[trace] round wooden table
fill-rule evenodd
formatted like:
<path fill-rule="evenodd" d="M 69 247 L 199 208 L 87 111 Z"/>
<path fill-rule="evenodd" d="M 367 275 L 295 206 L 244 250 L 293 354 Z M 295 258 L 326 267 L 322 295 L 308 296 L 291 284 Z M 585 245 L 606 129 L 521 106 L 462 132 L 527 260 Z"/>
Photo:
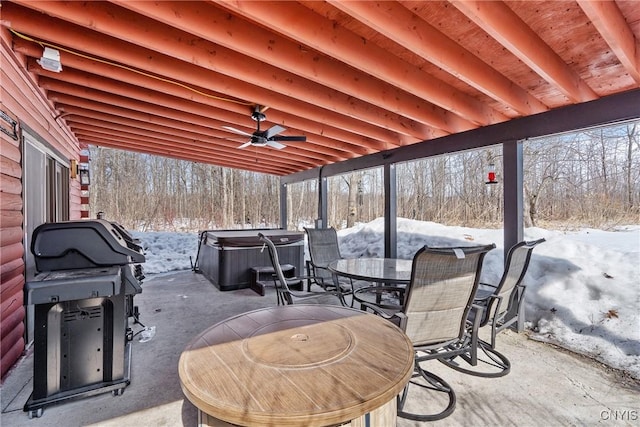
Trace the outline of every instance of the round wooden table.
<path fill-rule="evenodd" d="M 395 425 L 396 411 L 396 397 L 410 379 L 414 364 L 414 353 L 411 341 L 398 327 L 380 317 L 350 308 L 325 305 L 289 305 L 256 310 L 232 317 L 211 327 L 192 340 L 179 359 L 179 376 L 184 394 L 199 410 L 201 423 L 208 425 L 228 425 L 223 422 L 216 424 L 216 420 L 244 426 L 327 426 L 348 423 L 352 426 Z"/>

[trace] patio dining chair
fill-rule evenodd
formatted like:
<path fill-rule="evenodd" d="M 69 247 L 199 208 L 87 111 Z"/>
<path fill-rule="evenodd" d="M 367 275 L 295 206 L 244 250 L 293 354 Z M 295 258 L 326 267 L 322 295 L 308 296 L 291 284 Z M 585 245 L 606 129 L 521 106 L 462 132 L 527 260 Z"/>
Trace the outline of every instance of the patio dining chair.
<path fill-rule="evenodd" d="M 478 350 L 473 364 L 469 363 L 469 355 L 462 355 L 442 362 L 454 369 L 472 375 L 484 377 L 500 377 L 509 374 L 511 364 L 507 357 L 496 350 L 496 335 L 505 329 L 524 322 L 524 297 L 526 288 L 522 283 L 527 271 L 533 250 L 538 245 L 545 242 L 544 238 L 533 241 L 522 241 L 511 247 L 507 254 L 504 273 L 498 284 L 480 283 L 474 299 L 474 304 L 482 307 L 479 327 L 490 326 L 490 342 L 478 339 Z M 476 312 L 471 312 L 468 319 L 467 327 L 472 327 L 476 322 Z"/>
<path fill-rule="evenodd" d="M 404 302 L 396 311 L 391 304 L 382 308 L 376 303 L 362 302 L 364 308 L 382 316 L 395 323 L 406 333 L 413 343 L 415 353 L 413 377 L 398 398 L 398 416 L 416 421 L 432 421 L 447 417 L 455 410 L 456 400 L 455 392 L 445 380 L 428 371 L 423 365 L 426 361 L 452 357 L 456 355 L 473 351 L 480 317 L 474 329 L 466 328 L 466 321 L 471 310 L 480 308 L 472 308 L 473 298 L 477 289 L 483 260 L 486 253 L 496 247 L 492 244 L 472 247 L 438 248 L 423 247 L 414 255 L 410 282 L 406 289 Z M 407 400 L 409 393 L 415 394 L 411 401 Z"/>
<path fill-rule="evenodd" d="M 303 276 L 293 277 L 289 278 L 285 277 L 279 259 L 277 249 L 273 241 L 261 233 L 257 233 L 260 239 L 268 249 L 274 272 L 273 276 L 274 286 L 276 290 L 278 305 L 294 304 L 294 302 L 299 302 L 310 303 L 312 299 L 317 303 L 322 303 L 333 304 L 338 303 L 342 305 L 346 305 L 344 297 L 339 289 L 326 289 L 321 287 L 316 291 L 309 286 L 307 291 L 296 291 L 291 289 L 298 287 L 310 278 Z"/>
<path fill-rule="evenodd" d="M 305 231 L 307 235 L 310 260 L 306 264 L 308 280 L 308 289 L 309 291 L 313 283 L 327 290 L 334 290 L 339 286 L 343 297 L 352 294 L 354 285 L 351 279 L 336 276 L 328 268 L 329 263 L 342 258 L 339 248 L 337 233 L 334 227 L 324 228 L 310 228 L 304 227 Z"/>

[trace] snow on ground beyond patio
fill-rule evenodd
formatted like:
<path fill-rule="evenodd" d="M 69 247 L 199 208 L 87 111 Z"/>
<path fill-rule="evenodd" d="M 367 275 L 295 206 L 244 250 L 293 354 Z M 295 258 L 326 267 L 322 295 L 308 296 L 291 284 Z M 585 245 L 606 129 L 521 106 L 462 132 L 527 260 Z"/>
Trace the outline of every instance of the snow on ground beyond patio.
<path fill-rule="evenodd" d="M 634 378 L 640 378 L 640 226 L 627 226 L 610 232 L 590 229 L 569 232 L 551 231 L 538 228 L 525 229 L 525 240 L 534 240 L 544 237 L 547 241 L 535 248 L 525 281 L 527 286 L 526 307 L 527 326 L 533 338 L 554 343 L 570 350 L 590 356 L 612 367 L 628 371 Z M 481 278 L 483 282 L 498 283 L 503 271 L 503 241 L 502 230 L 468 228 L 444 226 L 436 223 L 410 220 L 398 218 L 398 258 L 411 259 L 416 251 L 425 244 L 432 246 L 465 245 L 495 243 L 497 248 L 486 255 Z M 141 240 L 146 252 L 145 271 L 147 275 L 191 268 L 190 257 L 195 261 L 198 244 L 198 233 L 146 232 L 132 232 L 133 236 Z M 380 257 L 384 255 L 383 218 L 339 231 L 341 252 L 344 257 Z"/>

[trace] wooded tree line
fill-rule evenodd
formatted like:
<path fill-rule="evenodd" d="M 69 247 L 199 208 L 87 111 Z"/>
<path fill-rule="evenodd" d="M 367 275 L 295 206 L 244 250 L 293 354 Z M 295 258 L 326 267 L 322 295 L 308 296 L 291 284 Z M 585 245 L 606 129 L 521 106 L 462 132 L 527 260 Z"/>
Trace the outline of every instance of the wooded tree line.
<path fill-rule="evenodd" d="M 150 230 L 196 230 L 218 228 L 279 226 L 279 178 L 274 176 L 173 159 L 92 146 L 90 164 L 92 179 L 90 202 L 92 217 L 102 210 L 108 219 L 118 221 L 129 229 Z M 640 219 L 640 121 L 606 128 L 599 128 L 571 134 L 557 135 L 524 142 L 524 217 L 527 226 L 541 226 L 561 222 L 594 227 L 605 227 L 621 223 L 638 223 Z M 501 146 L 396 164 L 398 217 L 469 226 L 500 227 L 503 215 Z M 351 226 L 356 222 L 367 222 L 384 215 L 383 168 L 375 168 L 328 178 L 328 206 L 329 224 L 338 228 Z M 288 185 L 288 227 L 296 229 L 317 219 L 318 194 L 315 180 Z M 498 184 L 486 184 L 489 164 L 495 164 Z"/>

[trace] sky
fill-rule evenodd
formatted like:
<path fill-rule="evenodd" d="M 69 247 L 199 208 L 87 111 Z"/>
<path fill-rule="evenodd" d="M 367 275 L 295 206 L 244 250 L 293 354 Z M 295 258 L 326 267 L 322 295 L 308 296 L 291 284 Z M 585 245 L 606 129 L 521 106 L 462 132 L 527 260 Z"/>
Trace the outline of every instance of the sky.
<path fill-rule="evenodd" d="M 634 377 L 640 379 L 640 225 L 628 225 L 606 231 L 586 228 L 567 231 L 548 230 L 540 228 L 526 228 L 524 235 L 525 240 L 547 239 L 534 249 L 524 283 L 527 287 L 525 301 L 526 331 L 532 339 L 553 343 L 569 350 L 589 356 L 609 366 L 626 371 Z M 398 258 L 412 259 L 415 252 L 423 246 L 471 245 L 496 243 L 496 248 L 485 255 L 480 282 L 498 283 L 502 275 L 504 254 L 502 230 L 446 226 L 436 223 L 398 218 L 397 253 Z M 141 240 L 147 259 L 143 266 L 146 276 L 180 270 L 189 270 L 196 258 L 198 247 L 198 232 L 132 232 L 133 237 Z M 341 254 L 344 258 L 357 257 L 384 257 L 384 218 L 378 219 L 338 231 Z"/>

